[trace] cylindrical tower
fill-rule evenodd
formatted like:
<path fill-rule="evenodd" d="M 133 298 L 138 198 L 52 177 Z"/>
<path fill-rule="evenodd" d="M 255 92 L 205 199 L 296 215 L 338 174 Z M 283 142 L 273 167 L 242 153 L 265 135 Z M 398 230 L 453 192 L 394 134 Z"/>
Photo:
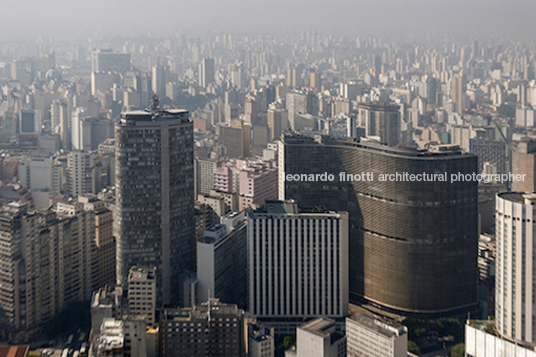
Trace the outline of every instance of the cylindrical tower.
<path fill-rule="evenodd" d="M 536 194 L 532 193 L 506 192 L 497 195 L 496 200 L 496 291 L 495 305 L 496 325 L 499 332 L 505 337 L 519 341 L 536 343 L 536 293 L 535 289 L 536 285 L 536 242 L 533 235 L 536 212 L 533 207 L 536 202 Z"/>

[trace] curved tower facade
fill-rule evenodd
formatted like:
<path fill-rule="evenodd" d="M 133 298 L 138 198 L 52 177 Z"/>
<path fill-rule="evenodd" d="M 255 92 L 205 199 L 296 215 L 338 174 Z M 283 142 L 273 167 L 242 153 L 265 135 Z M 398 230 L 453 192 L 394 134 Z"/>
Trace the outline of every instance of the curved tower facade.
<path fill-rule="evenodd" d="M 126 284 L 129 270 L 132 266 L 155 266 L 157 271 L 157 300 L 160 305 L 180 304 L 182 295 L 182 276 L 194 270 L 195 257 L 194 218 L 193 125 L 189 120 L 187 110 L 169 110 L 153 107 L 151 111 L 135 111 L 122 113 L 121 120 L 115 127 L 116 163 L 116 214 L 114 222 L 114 229 L 117 240 L 117 284 Z"/>
<path fill-rule="evenodd" d="M 364 300 L 395 310 L 414 313 L 438 314 L 466 308 L 477 303 L 477 182 L 460 181 L 451 183 L 451 174 L 472 174 L 476 171 L 477 160 L 475 156 L 464 154 L 458 149 L 444 146 L 441 150 L 431 151 L 408 148 L 396 148 L 370 142 L 346 141 L 323 138 L 287 137 L 280 145 L 280 198 L 295 199 L 303 207 L 322 206 L 329 209 L 349 212 L 350 230 L 350 301 Z M 332 174 L 333 180 L 315 181 L 294 180 L 288 175 L 319 174 Z M 410 175 L 420 175 L 421 181 L 410 181 Z M 446 181 L 440 181 L 439 174 L 446 176 Z"/>
<path fill-rule="evenodd" d="M 536 256 L 536 243 L 534 239 L 534 221 L 536 217 L 536 211 L 533 206 L 536 202 L 536 194 L 532 193 L 507 192 L 496 195 L 496 274 L 495 303 L 496 327 L 503 336 L 515 340 L 536 343 Z"/>

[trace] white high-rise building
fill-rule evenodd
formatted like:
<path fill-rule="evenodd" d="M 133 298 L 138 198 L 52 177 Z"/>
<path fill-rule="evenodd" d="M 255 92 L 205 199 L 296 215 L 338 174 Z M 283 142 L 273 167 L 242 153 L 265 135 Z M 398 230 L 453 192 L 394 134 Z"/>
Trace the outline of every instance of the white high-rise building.
<path fill-rule="evenodd" d="M 344 317 L 348 313 L 348 212 L 303 213 L 298 213 L 298 204 L 293 201 L 282 202 L 278 201 L 266 201 L 266 209 L 259 209 L 248 214 L 248 263 L 249 285 L 249 308 L 251 313 L 259 318 L 275 319 L 280 318 L 290 319 L 294 318 L 315 317 L 321 315 L 331 317 Z"/>
<path fill-rule="evenodd" d="M 536 241 L 534 241 L 534 222 L 536 218 L 536 211 L 533 206 L 536 202 L 536 194 L 532 193 L 507 192 L 496 195 L 496 273 L 495 306 L 496 325 L 499 332 L 504 336 L 514 340 L 536 343 Z"/>
<path fill-rule="evenodd" d="M 362 356 L 373 357 L 407 357 L 408 330 L 406 326 L 393 321 L 389 321 L 364 314 L 357 314 L 346 319 L 347 357 L 358 357 Z"/>

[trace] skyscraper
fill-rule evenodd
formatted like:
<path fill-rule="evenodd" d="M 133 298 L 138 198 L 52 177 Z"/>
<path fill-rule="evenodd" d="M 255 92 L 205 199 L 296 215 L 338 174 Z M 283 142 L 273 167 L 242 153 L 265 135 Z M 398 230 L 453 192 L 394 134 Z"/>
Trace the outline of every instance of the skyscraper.
<path fill-rule="evenodd" d="M 456 103 L 457 109 L 457 113 L 461 115 L 463 112 L 463 77 L 460 75 L 456 75 L 452 77 L 451 82 L 451 97 L 453 102 Z"/>
<path fill-rule="evenodd" d="M 91 62 L 92 72 L 109 72 L 107 71 L 122 73 L 126 73 L 130 68 L 130 53 L 115 53 L 110 49 L 97 49 L 92 52 L 91 57 Z"/>
<path fill-rule="evenodd" d="M 200 65 L 199 78 L 199 85 L 200 85 L 205 88 L 209 85 L 207 84 L 214 82 L 214 70 L 215 72 L 214 63 L 214 59 L 212 58 L 204 58 Z"/>
<path fill-rule="evenodd" d="M 399 145 L 401 133 L 401 128 L 399 107 L 396 105 L 387 105 L 378 103 L 374 104 L 365 103 L 361 103 L 359 107 L 359 117 L 361 125 L 359 125 L 366 128 L 366 136 L 378 137 L 383 142 L 391 146 Z"/>
<path fill-rule="evenodd" d="M 164 98 L 166 95 L 166 70 L 164 66 L 160 65 L 152 67 L 152 92 L 160 98 Z"/>
<path fill-rule="evenodd" d="M 349 212 L 350 290 L 350 301 L 358 302 L 364 299 L 395 310 L 423 313 L 441 313 L 470 307 L 477 302 L 477 181 L 450 181 L 450 174 L 471 174 L 477 171 L 477 158 L 450 146 L 439 146 L 426 151 L 409 148 L 397 148 L 370 142 L 351 140 L 336 140 L 325 137 L 285 136 L 278 153 L 280 173 L 279 180 L 280 199 L 296 199 L 304 209 L 321 206 L 337 211 Z M 297 181 L 285 179 L 304 174 L 331 174 L 334 180 Z M 447 172 L 447 180 L 423 178 L 423 174 L 438 174 Z M 407 174 L 407 180 L 400 175 Z"/>
<path fill-rule="evenodd" d="M 536 276 L 535 272 L 536 262 L 536 244 L 534 240 L 534 227 L 536 195 L 531 193 L 524 194 L 519 192 L 505 192 L 497 195 L 496 200 L 496 274 L 495 305 L 496 326 L 501 335 L 519 341 L 536 342 L 536 307 L 535 303 L 536 295 Z"/>
<path fill-rule="evenodd" d="M 154 265 L 157 270 L 157 302 L 164 305 L 181 303 L 182 275 L 194 269 L 194 187 L 193 152 L 193 125 L 186 110 L 158 108 L 158 100 L 153 97 L 153 104 L 150 109 L 122 113 L 120 122 L 115 125 L 116 169 L 116 199 L 115 234 L 117 238 L 117 282 L 125 285 L 129 269 L 135 265 Z"/>
<path fill-rule="evenodd" d="M 293 91 L 286 94 L 286 105 L 288 112 L 288 120 L 290 128 L 294 130 L 295 128 L 295 118 L 296 114 L 303 114 L 307 113 L 316 115 L 318 111 L 318 100 L 316 96 L 311 92 L 305 93 L 301 91 Z"/>
<path fill-rule="evenodd" d="M 321 315 L 340 318 L 348 314 L 348 212 L 330 212 L 298 213 L 298 205 L 294 202 L 266 201 L 266 207 L 248 213 L 248 236 L 249 311 L 258 318 L 269 319 L 272 326 L 283 329 L 286 324 L 292 323 L 292 319 L 299 321 L 305 317 L 312 317 Z"/>

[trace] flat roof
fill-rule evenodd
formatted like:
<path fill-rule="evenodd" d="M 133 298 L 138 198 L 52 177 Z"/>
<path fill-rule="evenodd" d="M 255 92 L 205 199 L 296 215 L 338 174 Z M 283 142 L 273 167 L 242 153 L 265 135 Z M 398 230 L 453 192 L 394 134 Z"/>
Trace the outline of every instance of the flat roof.
<path fill-rule="evenodd" d="M 373 317 L 366 314 L 361 313 L 348 317 L 347 320 L 351 320 L 362 326 L 369 330 L 376 332 L 385 336 L 385 337 L 392 338 L 407 333 L 407 327 L 395 321 L 390 321 Z"/>

